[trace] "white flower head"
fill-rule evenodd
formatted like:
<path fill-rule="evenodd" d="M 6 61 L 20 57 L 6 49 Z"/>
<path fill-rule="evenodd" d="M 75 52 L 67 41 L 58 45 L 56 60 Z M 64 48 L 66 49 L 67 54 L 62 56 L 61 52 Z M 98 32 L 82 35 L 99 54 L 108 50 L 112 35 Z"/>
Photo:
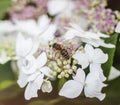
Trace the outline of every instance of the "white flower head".
<path fill-rule="evenodd" d="M 102 50 L 98 48 L 94 49 L 92 46 L 87 44 L 84 49 L 84 51 L 77 51 L 73 56 L 73 58 L 77 60 L 78 61 L 78 65 L 79 63 L 82 67 L 82 69 L 84 69 L 88 67 L 89 65 L 90 67 L 90 72 L 98 71 L 100 74 L 101 79 L 102 81 L 106 80 L 106 78 L 103 74 L 103 71 L 101 67 L 101 64 L 104 64 L 108 59 L 108 55 L 103 53 L 103 51 Z"/>
<path fill-rule="evenodd" d="M 47 57 L 45 52 L 44 52 L 39 55 L 41 56 L 39 56 L 36 58 L 35 59 L 32 55 L 32 60 L 31 58 L 27 58 L 30 60 L 26 63 L 26 65 L 23 64 L 24 62 L 20 60 L 20 63 L 17 63 L 20 65 L 18 65 L 20 70 L 19 79 L 18 78 L 18 83 L 22 88 L 26 86 L 27 85 L 25 92 L 25 99 L 28 100 L 32 98 L 32 97 L 36 97 L 38 96 L 37 91 L 41 89 L 41 86 L 42 88 L 42 90 L 46 91 L 47 92 L 51 92 L 51 88 L 53 87 L 50 87 L 50 83 L 48 83 L 47 88 L 45 85 L 42 87 L 43 82 L 44 84 L 44 77 L 51 78 L 53 77 L 50 74 L 51 70 L 46 66 L 47 61 Z M 43 89 L 44 86 L 45 89 Z M 29 57 L 31 56 L 26 56 Z M 26 61 L 26 58 L 25 59 Z M 22 64 L 24 65 L 21 65 Z"/>
<path fill-rule="evenodd" d="M 78 64 L 80 64 L 81 65 L 83 69 L 87 67 L 88 67 L 89 63 L 92 67 L 93 64 L 101 64 L 105 63 L 108 59 L 108 55 L 103 53 L 103 51 L 99 48 L 94 49 L 91 45 L 87 44 L 86 43 L 84 50 L 85 51 L 77 51 L 73 56 L 74 59 L 78 60 Z"/>
<path fill-rule="evenodd" d="M 76 76 L 72 78 L 74 79 L 72 80 L 68 80 L 63 86 L 59 93 L 60 96 L 64 96 L 68 98 L 72 98 L 70 99 L 78 97 L 81 93 L 84 87 L 84 92 L 86 97 L 93 98 L 95 97 L 102 101 L 105 97 L 105 94 L 101 93 L 102 88 L 106 86 L 106 85 L 102 83 L 101 79 L 99 78 L 99 74 L 96 70 L 96 72 L 90 72 L 85 79 L 85 74 L 83 70 L 82 69 L 78 69 L 77 72 Z"/>
<path fill-rule="evenodd" d="M 107 38 L 110 36 L 100 33 L 96 33 L 88 31 L 85 31 L 81 29 L 78 25 L 74 24 L 70 24 L 72 28 L 68 28 L 68 30 L 64 36 L 65 39 L 69 40 L 70 39 L 74 39 L 72 38 L 78 37 L 80 40 L 81 41 L 92 45 L 96 47 L 103 46 L 104 47 L 113 48 L 116 47 L 112 44 L 107 44 L 103 41 L 105 40 L 100 39 L 102 38 L 100 37 Z"/>

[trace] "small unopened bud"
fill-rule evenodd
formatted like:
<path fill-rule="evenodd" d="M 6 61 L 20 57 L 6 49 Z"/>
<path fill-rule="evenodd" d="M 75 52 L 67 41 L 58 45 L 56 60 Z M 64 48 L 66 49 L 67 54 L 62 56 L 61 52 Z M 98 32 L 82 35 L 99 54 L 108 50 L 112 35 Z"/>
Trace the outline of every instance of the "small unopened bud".
<path fill-rule="evenodd" d="M 52 75 L 55 76 L 58 74 L 56 72 L 52 72 Z"/>
<path fill-rule="evenodd" d="M 57 70 L 57 72 L 61 72 L 62 71 L 59 67 Z"/>
<path fill-rule="evenodd" d="M 58 59 L 57 58 L 57 63 L 60 67 L 62 64 L 62 62 Z"/>
<path fill-rule="evenodd" d="M 72 68 L 71 70 L 70 68 L 68 71 L 69 74 L 72 74 L 73 72 Z"/>
<path fill-rule="evenodd" d="M 73 61 L 73 65 L 77 64 L 78 62 L 78 61 L 74 59 Z"/>
<path fill-rule="evenodd" d="M 67 65 L 67 61 L 63 61 L 63 64 L 66 65 Z"/>
<path fill-rule="evenodd" d="M 58 78 L 61 79 L 63 77 L 60 75 L 58 75 Z"/>
<path fill-rule="evenodd" d="M 69 78 L 69 74 L 65 74 L 65 77 L 68 78 Z"/>
<path fill-rule="evenodd" d="M 66 72 L 61 72 L 61 76 L 64 77 L 65 73 Z"/>

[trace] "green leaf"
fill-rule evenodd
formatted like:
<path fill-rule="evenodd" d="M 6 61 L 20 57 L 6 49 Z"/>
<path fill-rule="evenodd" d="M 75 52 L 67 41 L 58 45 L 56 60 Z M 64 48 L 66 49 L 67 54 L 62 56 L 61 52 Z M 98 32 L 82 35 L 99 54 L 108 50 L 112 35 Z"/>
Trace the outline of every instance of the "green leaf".
<path fill-rule="evenodd" d="M 104 72 L 105 76 L 108 77 L 112 66 L 115 52 L 116 48 L 109 49 L 107 48 L 103 48 L 102 46 L 102 48 L 105 54 L 106 53 L 107 53 L 109 57 L 108 61 L 103 65 L 102 65 Z M 115 34 L 113 35 L 109 38 L 105 40 L 107 44 L 108 43 L 111 43 L 115 45 L 116 46 L 118 35 L 119 34 Z"/>
<path fill-rule="evenodd" d="M 119 60 L 120 56 L 120 39 L 119 41 L 120 38 L 120 34 L 117 42 L 115 55 L 114 60 L 113 66 L 119 70 L 120 70 L 120 58 Z"/>
<path fill-rule="evenodd" d="M 0 65 L 0 90 L 3 89 L 5 89 L 9 87 L 14 84 L 15 80 L 16 82 L 15 76 L 11 68 L 10 62 L 9 62 L 4 65 Z"/>
<path fill-rule="evenodd" d="M 0 18 L 1 20 L 4 16 L 7 10 L 10 6 L 11 4 L 11 0 L 0 0 Z"/>

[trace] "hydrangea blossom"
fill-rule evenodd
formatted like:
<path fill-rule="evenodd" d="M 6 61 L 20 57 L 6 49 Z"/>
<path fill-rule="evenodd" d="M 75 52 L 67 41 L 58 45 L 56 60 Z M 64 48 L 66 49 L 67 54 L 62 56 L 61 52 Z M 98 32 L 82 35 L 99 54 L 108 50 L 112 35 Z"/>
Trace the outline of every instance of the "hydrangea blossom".
<path fill-rule="evenodd" d="M 0 63 L 2 64 L 12 59 L 16 60 L 19 71 L 18 82 L 17 80 L 18 85 L 22 88 L 26 87 L 24 95 L 26 100 L 30 100 L 31 98 L 38 97 L 38 92 L 40 89 L 43 93 L 45 92 L 50 93 L 53 89 L 52 85 L 52 81 L 56 81 L 60 82 L 64 79 L 66 81 L 61 88 L 58 95 L 70 98 L 75 98 L 79 96 L 83 90 L 86 97 L 93 98 L 97 98 L 101 101 L 106 97 L 105 93 L 102 93 L 102 88 L 106 86 L 103 82 L 107 79 L 104 75 L 104 68 L 102 68 L 102 64 L 106 63 L 109 59 L 108 54 L 103 52 L 100 46 L 106 48 L 113 48 L 116 46 L 110 43 L 106 43 L 104 39 L 111 37 L 100 32 L 109 33 L 113 33 L 117 20 L 114 16 L 118 13 L 114 14 L 115 12 L 105 8 L 106 4 L 105 0 L 98 1 L 96 0 L 90 1 L 92 0 L 26 0 L 28 1 L 21 0 L 14 1 L 14 2 L 13 7 L 8 11 L 10 16 L 11 21 L 1 21 L 0 24 L 1 28 L 0 31 L 0 35 L 7 36 L 13 36 L 14 42 L 11 44 L 9 44 L 7 39 L 7 44 L 0 40 L 3 44 L 0 44 Z M 119 31 L 119 23 L 115 31 Z M 80 7 L 82 7 L 80 11 Z"/>
<path fill-rule="evenodd" d="M 90 97 L 91 98 L 95 97 L 102 101 L 105 97 L 105 94 L 101 93 L 101 89 L 106 86 L 104 83 L 103 84 L 99 76 L 99 72 L 95 71 L 96 72 L 91 72 L 86 76 L 88 77 L 85 77 L 85 73 L 82 69 L 78 69 L 76 74 L 73 78 L 73 80 L 68 80 L 63 86 L 59 93 L 59 95 L 64 96 L 68 98 L 74 98 L 78 97 L 81 93 L 84 87 L 84 92 L 86 97 Z"/>
<path fill-rule="evenodd" d="M 19 76 L 18 83 L 22 88 L 26 86 L 27 85 L 25 93 L 25 98 L 28 100 L 32 98 L 33 97 L 37 97 L 37 91 L 40 90 L 42 85 L 44 81 L 44 77 L 47 76 L 48 78 L 52 78 L 52 77 L 49 73 L 51 70 L 46 66 L 45 65 L 47 62 L 47 57 L 45 52 L 43 52 L 36 58 L 34 55 L 34 54 L 37 50 L 38 48 L 36 47 L 37 45 L 33 43 L 32 39 L 23 39 L 25 38 L 21 35 L 18 35 L 17 43 L 16 48 L 16 54 L 18 58 L 18 66 L 20 73 L 19 71 Z M 47 88 L 47 89 L 43 91 L 46 92 L 51 92 L 52 88 L 51 90 L 51 84 L 49 83 L 47 83 L 45 88 Z M 23 47 L 24 44 L 24 49 Z M 48 85 L 48 89 L 47 87 Z"/>
<path fill-rule="evenodd" d="M 64 37 L 67 41 L 67 39 L 72 39 L 76 37 L 80 38 L 80 41 L 91 44 L 92 45 L 96 47 L 103 46 L 103 47 L 114 48 L 115 46 L 111 44 L 107 44 L 103 41 L 105 40 L 100 39 L 102 38 L 100 37 L 107 38 L 110 36 L 100 33 L 94 33 L 89 31 L 85 31 L 81 29 L 78 25 L 74 24 L 71 24 L 72 28 L 68 28 L 68 30 L 64 36 Z"/>

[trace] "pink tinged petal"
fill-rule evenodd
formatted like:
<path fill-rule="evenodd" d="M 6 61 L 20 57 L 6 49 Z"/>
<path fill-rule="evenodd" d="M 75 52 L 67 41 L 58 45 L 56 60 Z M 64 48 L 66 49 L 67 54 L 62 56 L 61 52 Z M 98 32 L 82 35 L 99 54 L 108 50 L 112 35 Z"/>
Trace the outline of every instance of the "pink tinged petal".
<path fill-rule="evenodd" d="M 74 80 L 70 80 L 66 82 L 63 86 L 59 93 L 60 96 L 62 96 L 72 99 L 78 97 L 81 93 L 83 89 L 83 85 L 77 81 Z"/>
<path fill-rule="evenodd" d="M 28 55 L 32 49 L 33 45 L 32 39 L 28 38 L 30 39 L 25 39 L 21 33 L 19 33 L 17 38 L 16 45 L 16 55 L 20 57 L 24 57 Z"/>
<path fill-rule="evenodd" d="M 52 70 L 46 66 L 44 68 L 43 66 L 40 70 L 44 75 L 50 78 L 55 78 L 50 74 L 52 71 Z"/>
<path fill-rule="evenodd" d="M 74 80 L 79 82 L 84 85 L 85 79 L 85 73 L 82 69 L 78 69 L 76 74 L 73 78 Z"/>
<path fill-rule="evenodd" d="M 106 62 L 107 62 L 108 58 L 108 55 L 103 53 L 103 51 L 102 50 L 98 48 L 99 49 L 95 49 L 94 52 L 93 61 L 94 63 L 98 63 L 102 64 Z"/>
<path fill-rule="evenodd" d="M 103 71 L 101 65 L 102 64 L 90 64 L 90 72 L 93 72 L 98 71 L 99 72 L 99 76 L 101 80 L 101 81 L 105 81 L 106 79 L 106 78 L 103 73 Z"/>
<path fill-rule="evenodd" d="M 25 93 L 24 95 L 26 100 L 29 100 L 34 97 L 38 97 L 37 91 L 40 89 L 43 82 L 44 75 L 41 74 L 41 75 L 36 78 L 37 79 L 31 82 L 30 81 L 26 88 Z"/>
<path fill-rule="evenodd" d="M 103 93 L 101 93 L 102 88 L 106 86 L 104 83 L 103 84 L 99 76 L 99 72 L 95 71 L 97 72 L 90 72 L 86 78 L 86 82 L 84 83 L 86 84 L 84 90 L 85 96 L 90 98 L 94 98 L 95 97 L 99 99 L 101 101 L 105 98 L 105 94 Z"/>
<path fill-rule="evenodd" d="M 24 74 L 20 69 L 19 74 L 19 76 L 17 81 L 18 85 L 22 88 L 26 86 L 28 82 L 27 80 L 28 76 L 29 75 Z"/>
<path fill-rule="evenodd" d="M 38 58 L 36 60 L 36 64 L 39 69 L 44 66 L 47 62 L 47 56 L 45 52 L 42 52 Z"/>
<path fill-rule="evenodd" d="M 82 67 L 82 69 L 83 69 L 87 68 L 89 64 L 88 57 L 86 56 L 87 55 L 82 52 L 76 52 L 73 56 L 73 58 L 77 60 L 78 61 L 78 65 L 79 63 Z"/>

